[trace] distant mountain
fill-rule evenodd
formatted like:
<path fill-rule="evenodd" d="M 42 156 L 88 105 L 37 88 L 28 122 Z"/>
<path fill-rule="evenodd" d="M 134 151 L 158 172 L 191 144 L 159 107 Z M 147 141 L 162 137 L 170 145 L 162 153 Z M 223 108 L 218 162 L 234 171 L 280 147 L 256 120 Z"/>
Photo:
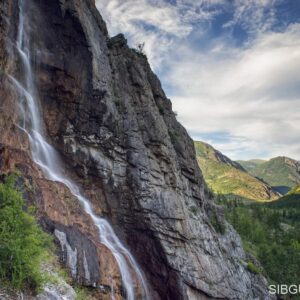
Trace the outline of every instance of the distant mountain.
<path fill-rule="evenodd" d="M 247 171 L 254 169 L 259 165 L 264 163 L 265 161 L 266 163 L 266 160 L 258 159 L 253 159 L 245 161 L 241 160 L 236 161 Z"/>
<path fill-rule="evenodd" d="M 298 184 L 300 183 L 300 162 L 296 160 L 286 157 L 282 156 L 273 158 L 267 161 L 259 161 L 255 163 L 258 160 L 244 161 L 238 161 L 249 173 L 261 179 L 266 182 L 276 190 L 282 194 L 286 194 L 287 193 Z"/>
<path fill-rule="evenodd" d="M 269 201 L 277 199 L 280 195 L 275 191 L 266 183 L 249 174 L 238 162 L 233 161 L 219 151 L 215 149 L 210 145 L 199 141 L 195 141 L 195 145 L 197 160 L 208 186 L 216 193 L 232 198 L 236 198 L 260 201 Z"/>

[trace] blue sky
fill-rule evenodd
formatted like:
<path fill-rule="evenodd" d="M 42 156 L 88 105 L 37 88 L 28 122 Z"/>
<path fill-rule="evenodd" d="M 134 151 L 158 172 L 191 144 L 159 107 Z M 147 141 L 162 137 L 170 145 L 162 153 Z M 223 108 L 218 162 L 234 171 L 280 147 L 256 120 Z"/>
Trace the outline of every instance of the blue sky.
<path fill-rule="evenodd" d="M 178 119 L 187 129 L 193 138 L 206 141 L 233 159 L 267 158 L 282 155 L 300 159 L 300 1 L 295 0 L 160 0 L 96 0 L 96 5 L 106 22 L 111 36 L 123 31 L 132 47 L 145 41 L 145 51 L 152 67 L 160 78 L 168 97 L 172 100 L 173 108 L 178 114 Z"/>

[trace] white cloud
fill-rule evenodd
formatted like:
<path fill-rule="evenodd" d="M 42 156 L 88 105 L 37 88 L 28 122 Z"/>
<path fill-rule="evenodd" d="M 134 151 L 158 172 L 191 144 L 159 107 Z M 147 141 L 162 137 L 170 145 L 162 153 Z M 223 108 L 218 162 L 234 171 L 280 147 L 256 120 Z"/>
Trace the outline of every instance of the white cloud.
<path fill-rule="evenodd" d="M 284 29 L 277 25 L 276 5 L 284 0 L 198 0 L 176 0 L 176 6 L 162 0 L 96 0 L 96 4 L 107 23 L 110 34 L 124 33 L 132 46 L 145 41 L 145 50 L 152 66 L 157 71 L 163 71 L 163 82 L 167 85 L 174 108 L 179 114 L 179 119 L 194 137 L 203 136 L 217 148 L 234 158 L 268 157 L 278 155 L 286 155 L 300 159 L 300 143 L 298 139 L 300 132 L 300 78 L 299 74 L 300 62 L 300 24 L 292 24 Z M 248 37 L 242 47 L 234 47 L 231 39 L 226 35 L 208 40 L 201 39 L 215 18 L 224 11 L 231 11 L 233 18 L 222 26 L 225 31 L 237 27 L 242 28 Z M 200 42 L 210 44 L 205 50 L 195 49 L 191 44 Z M 226 138 L 222 140 L 213 137 L 215 133 L 223 133 Z M 278 32 L 271 32 L 274 25 Z"/>
<path fill-rule="evenodd" d="M 274 9 L 272 4 L 281 0 L 236 0 L 232 1 L 222 0 L 176 0 L 176 4 L 171 4 L 165 0 L 96 0 L 96 5 L 107 23 L 109 32 L 112 36 L 121 32 L 125 34 L 128 39 L 131 46 L 135 47 L 139 44 L 145 42 L 145 51 L 152 66 L 155 70 L 159 70 L 159 67 L 168 56 L 172 49 L 192 32 L 196 23 L 197 25 L 197 36 L 201 35 L 201 24 L 203 32 L 213 19 L 225 9 L 233 9 L 233 19 L 224 25 L 224 27 L 231 28 L 238 24 L 242 26 L 249 33 L 256 33 L 260 31 L 269 29 L 274 21 Z"/>
<path fill-rule="evenodd" d="M 225 0 L 216 0 L 210 1 L 204 0 L 198 1 L 182 0 L 178 0 L 175 6 L 163 0 L 96 0 L 96 5 L 107 23 L 110 35 L 114 35 L 122 32 L 127 36 L 132 47 L 134 47 L 140 43 L 145 42 L 145 51 L 152 66 L 157 70 L 173 46 L 175 42 L 188 36 L 192 31 L 194 22 L 209 21 L 217 12 L 209 7 L 222 2 Z"/>
<path fill-rule="evenodd" d="M 252 153 L 267 152 L 269 156 L 278 155 L 289 155 L 300 159 L 299 147 L 300 125 L 300 79 L 299 75 L 300 63 L 300 24 L 289 26 L 284 33 L 264 33 L 259 36 L 252 45 L 245 49 L 238 49 L 227 47 L 225 52 L 213 51 L 209 54 L 197 53 L 183 46 L 178 51 L 183 59 L 178 62 L 174 59 L 170 66 L 168 78 L 174 87 L 174 95 L 171 96 L 175 110 L 179 112 L 179 118 L 188 130 L 199 135 L 223 131 L 229 133 L 233 138 L 228 143 L 236 144 L 236 139 L 249 142 L 247 147 L 252 147 Z M 230 145 L 220 144 L 220 150 L 226 151 L 235 158 L 244 153 L 232 150 Z"/>
<path fill-rule="evenodd" d="M 234 14 L 233 19 L 226 23 L 223 27 L 233 27 L 238 24 L 250 35 L 255 35 L 258 33 L 264 32 L 271 29 L 276 22 L 276 10 L 275 5 L 283 0 L 246 0 L 248 1 L 240 0 L 234 0 L 233 3 L 234 10 Z"/>

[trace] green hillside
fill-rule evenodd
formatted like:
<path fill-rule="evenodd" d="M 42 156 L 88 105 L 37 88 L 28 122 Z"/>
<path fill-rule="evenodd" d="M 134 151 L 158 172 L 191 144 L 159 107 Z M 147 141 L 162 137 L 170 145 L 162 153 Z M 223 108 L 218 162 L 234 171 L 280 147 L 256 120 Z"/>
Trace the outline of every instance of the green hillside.
<path fill-rule="evenodd" d="M 286 157 L 276 157 L 264 162 L 261 162 L 257 164 L 253 164 L 253 161 L 239 161 L 240 164 L 251 174 L 261 179 L 266 182 L 276 190 L 282 194 L 286 194 L 290 190 L 300 183 L 300 162 L 290 158 Z"/>
<path fill-rule="evenodd" d="M 205 179 L 209 187 L 217 194 L 226 196 L 228 198 L 235 198 L 260 201 L 269 201 L 277 199 L 280 196 L 267 184 L 247 173 L 243 167 L 238 163 L 231 160 L 208 144 L 197 141 L 195 143 L 196 154 L 198 163 L 203 173 Z"/>
<path fill-rule="evenodd" d="M 300 194 L 300 184 L 295 187 L 293 189 L 290 193 L 291 194 L 298 194 L 296 195 Z"/>
<path fill-rule="evenodd" d="M 255 168 L 259 165 L 264 163 L 265 161 L 266 163 L 266 160 L 258 159 L 250 159 L 252 160 L 242 161 L 244 160 L 239 160 L 237 161 L 245 170 L 249 172 L 251 170 Z"/>

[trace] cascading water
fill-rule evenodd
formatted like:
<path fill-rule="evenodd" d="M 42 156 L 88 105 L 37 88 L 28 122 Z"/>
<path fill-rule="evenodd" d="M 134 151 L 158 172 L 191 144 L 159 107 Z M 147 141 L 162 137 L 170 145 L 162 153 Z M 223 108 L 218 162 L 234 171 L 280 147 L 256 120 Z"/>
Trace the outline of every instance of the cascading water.
<path fill-rule="evenodd" d="M 135 260 L 129 251 L 125 248 L 116 235 L 113 229 L 107 220 L 96 215 L 93 210 L 89 200 L 82 195 L 78 186 L 69 178 L 64 173 L 58 154 L 54 148 L 46 142 L 37 93 L 34 81 L 34 77 L 30 61 L 30 51 L 28 38 L 25 26 L 24 7 L 24 0 L 19 0 L 19 24 L 17 41 L 16 45 L 21 61 L 24 72 L 24 82 L 18 81 L 14 77 L 10 77 L 22 98 L 20 102 L 20 109 L 23 115 L 23 120 L 21 129 L 27 133 L 30 143 L 32 158 L 41 169 L 49 180 L 60 182 L 67 186 L 72 194 L 80 201 L 85 211 L 91 218 L 99 231 L 100 241 L 110 250 L 117 262 L 119 268 L 126 294 L 128 300 L 134 300 L 136 297 L 135 284 L 134 276 L 138 281 L 143 291 L 143 299 L 149 299 L 148 291 L 145 280 Z M 114 299 L 113 290 L 112 291 L 112 299 Z"/>

